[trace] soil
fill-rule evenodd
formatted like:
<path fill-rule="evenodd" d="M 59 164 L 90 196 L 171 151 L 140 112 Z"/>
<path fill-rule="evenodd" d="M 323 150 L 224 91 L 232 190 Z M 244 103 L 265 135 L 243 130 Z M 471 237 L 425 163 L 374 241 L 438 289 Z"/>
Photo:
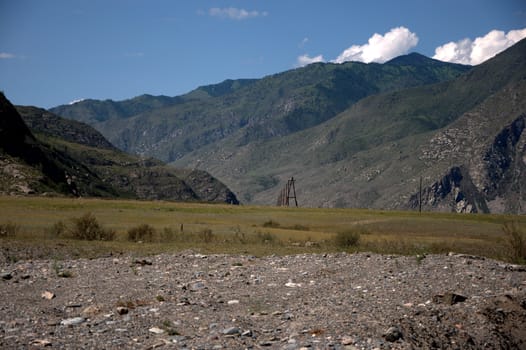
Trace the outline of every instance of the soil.
<path fill-rule="evenodd" d="M 338 254 L 255 257 L 234 255 L 202 255 L 192 251 L 144 257 L 117 255 L 94 259 L 44 260 L 22 260 L 10 263 L 0 248 L 0 348 L 21 349 L 46 347 L 60 349 L 261 349 L 526 349 L 526 267 L 479 257 L 454 254 L 411 257 L 368 254 Z"/>

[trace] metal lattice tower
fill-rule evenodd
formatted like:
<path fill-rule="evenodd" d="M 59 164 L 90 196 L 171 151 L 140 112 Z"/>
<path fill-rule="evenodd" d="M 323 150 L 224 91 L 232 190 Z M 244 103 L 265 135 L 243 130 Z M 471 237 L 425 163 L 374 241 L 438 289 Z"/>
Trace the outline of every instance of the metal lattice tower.
<path fill-rule="evenodd" d="M 281 191 L 278 197 L 277 204 L 279 206 L 290 206 L 291 199 L 295 200 L 294 201 L 295 206 L 298 207 L 298 204 L 296 196 L 295 185 L 295 181 L 293 177 L 291 177 L 287 182 L 285 186 Z"/>

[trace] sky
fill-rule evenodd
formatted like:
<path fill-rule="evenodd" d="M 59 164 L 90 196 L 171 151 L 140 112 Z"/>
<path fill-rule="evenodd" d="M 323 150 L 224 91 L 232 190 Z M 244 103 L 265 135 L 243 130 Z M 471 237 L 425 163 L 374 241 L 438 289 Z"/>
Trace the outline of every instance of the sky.
<path fill-rule="evenodd" d="M 231 0 L 0 0 L 0 89 L 13 104 L 48 108 L 88 98 L 122 100 L 145 94 L 175 96 L 186 93 L 200 86 L 218 83 L 226 79 L 259 78 L 320 61 L 338 63 L 353 61 L 382 63 L 399 55 L 416 52 L 445 61 L 477 65 L 526 36 L 526 1 L 522 0 L 301 0 Z"/>

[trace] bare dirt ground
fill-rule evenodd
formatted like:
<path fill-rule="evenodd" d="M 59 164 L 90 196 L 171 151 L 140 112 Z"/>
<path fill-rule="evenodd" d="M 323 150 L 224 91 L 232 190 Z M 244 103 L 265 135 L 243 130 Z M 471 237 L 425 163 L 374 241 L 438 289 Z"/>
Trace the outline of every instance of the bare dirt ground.
<path fill-rule="evenodd" d="M 124 255 L 115 255 L 97 259 L 47 260 L 24 260 L 9 262 L 5 250 L 0 249 L 0 348 L 19 349 L 46 347 L 60 349 L 246 349 L 427 349 L 526 349 L 526 271 L 524 267 L 483 258 L 455 254 L 408 257 L 367 254 L 339 254 L 256 257 L 219 255 L 205 256 L 191 251 L 140 258 Z"/>

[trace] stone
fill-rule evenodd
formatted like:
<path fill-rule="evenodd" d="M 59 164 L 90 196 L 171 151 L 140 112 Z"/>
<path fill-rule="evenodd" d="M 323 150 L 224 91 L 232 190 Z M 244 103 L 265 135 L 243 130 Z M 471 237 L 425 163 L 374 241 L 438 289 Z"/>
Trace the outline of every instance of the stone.
<path fill-rule="evenodd" d="M 156 334 L 163 334 L 165 331 L 162 329 L 157 327 L 153 327 L 149 329 L 149 332 Z"/>
<path fill-rule="evenodd" d="M 124 307 L 120 306 L 119 308 L 118 306 L 116 310 L 119 315 L 123 315 L 128 314 L 129 310 L 127 307 Z"/>
<path fill-rule="evenodd" d="M 394 326 L 393 326 L 389 328 L 388 328 L 384 334 L 383 337 L 387 340 L 385 341 L 394 342 L 404 337 L 401 331 L 398 327 Z"/>
<path fill-rule="evenodd" d="M 248 331 L 244 331 L 241 335 L 241 336 L 248 337 L 252 337 L 253 333 L 251 330 L 246 330 Z"/>
<path fill-rule="evenodd" d="M 288 282 L 284 285 L 289 288 L 294 288 L 301 287 L 301 283 L 295 283 L 291 281 Z"/>
<path fill-rule="evenodd" d="M 30 345 L 32 346 L 41 347 L 51 347 L 52 345 L 51 341 L 50 341 L 47 339 L 36 339 L 32 341 Z"/>
<path fill-rule="evenodd" d="M 2 272 L 1 277 L 3 280 L 8 280 L 12 279 L 12 274 L 8 272 L 4 273 L 3 274 Z"/>
<path fill-rule="evenodd" d="M 44 291 L 41 295 L 42 298 L 45 299 L 50 300 L 54 298 L 55 298 L 55 294 L 51 292 L 47 291 Z"/>
<path fill-rule="evenodd" d="M 354 343 L 354 339 L 352 337 L 348 336 L 343 336 L 341 340 L 341 344 L 344 345 L 350 345 Z"/>
<path fill-rule="evenodd" d="M 436 295 L 433 297 L 433 301 L 438 304 L 442 304 L 453 305 L 464 301 L 468 298 L 464 296 L 459 294 L 453 293 L 446 293 L 444 294 L 440 294 Z"/>
<path fill-rule="evenodd" d="M 237 335 L 241 334 L 241 330 L 237 327 L 231 327 L 224 329 L 222 332 L 222 334 L 227 335 Z"/>
<path fill-rule="evenodd" d="M 75 317 L 73 318 L 65 319 L 60 322 L 61 325 L 66 326 L 72 326 L 81 324 L 87 320 L 83 317 Z"/>
<path fill-rule="evenodd" d="M 134 265 L 135 264 L 143 266 L 148 265 L 152 265 L 152 261 L 144 259 L 137 259 L 134 261 Z"/>
<path fill-rule="evenodd" d="M 230 300 L 226 303 L 229 305 L 232 305 L 239 304 L 239 300 Z"/>
<path fill-rule="evenodd" d="M 192 284 L 190 288 L 191 291 L 196 291 L 201 290 L 206 288 L 206 285 L 201 281 L 197 281 L 193 283 Z"/>

